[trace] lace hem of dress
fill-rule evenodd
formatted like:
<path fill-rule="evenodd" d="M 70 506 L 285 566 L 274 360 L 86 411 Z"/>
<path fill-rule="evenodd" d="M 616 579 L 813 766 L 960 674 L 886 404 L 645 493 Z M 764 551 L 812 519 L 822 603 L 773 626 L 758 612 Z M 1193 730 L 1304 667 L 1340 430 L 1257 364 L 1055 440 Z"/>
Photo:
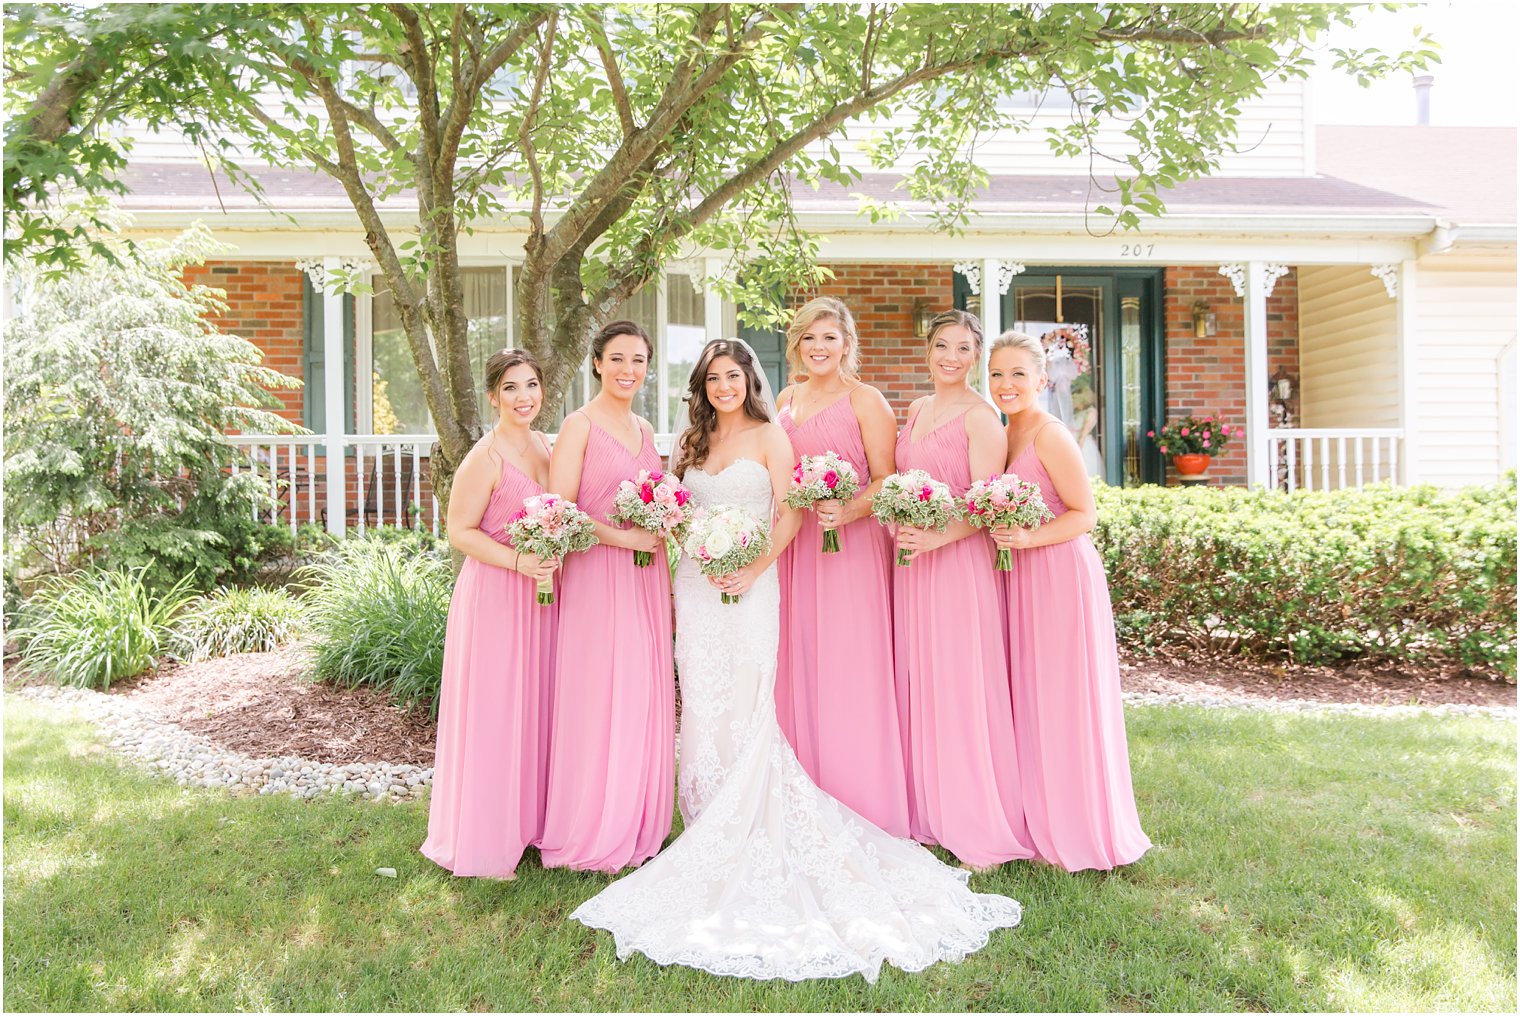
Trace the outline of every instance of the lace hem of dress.
<path fill-rule="evenodd" d="M 864 955 L 844 952 L 800 957 L 789 963 L 756 956 L 720 956 L 709 950 L 697 951 L 651 942 L 650 936 L 614 927 L 614 918 L 591 900 L 572 913 L 571 917 L 588 927 L 607 931 L 614 936 L 619 961 L 625 961 L 636 951 L 661 966 L 682 965 L 715 975 L 758 980 L 785 980 L 793 983 L 811 979 L 841 978 L 860 973 L 868 983 L 875 984 L 884 962 L 908 973 L 916 973 L 940 962 L 958 963 L 987 945 L 994 930 L 1017 927 L 1023 915 L 1020 904 L 1006 897 L 987 894 L 974 894 L 974 913 L 962 910 L 971 925 L 958 933 L 946 935 L 931 948 L 915 956 L 892 955 L 888 949 L 875 950 Z"/>

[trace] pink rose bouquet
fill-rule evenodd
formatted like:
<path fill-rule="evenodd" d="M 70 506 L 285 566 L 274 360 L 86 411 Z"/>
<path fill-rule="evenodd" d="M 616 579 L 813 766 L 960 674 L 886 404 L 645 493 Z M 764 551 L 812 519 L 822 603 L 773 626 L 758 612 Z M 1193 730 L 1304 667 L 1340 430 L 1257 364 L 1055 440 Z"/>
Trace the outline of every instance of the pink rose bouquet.
<path fill-rule="evenodd" d="M 1054 518 L 1036 483 L 1022 480 L 1014 473 L 1006 473 L 972 483 L 964 497 L 966 520 L 974 527 L 991 529 L 1017 527 L 1033 529 Z M 1012 557 L 1010 548 L 999 547 L 996 556 L 996 571 L 1011 571 Z"/>
<path fill-rule="evenodd" d="M 961 514 L 947 485 L 934 479 L 925 470 L 911 470 L 887 476 L 879 492 L 872 499 L 873 514 L 884 525 L 907 525 L 919 528 L 942 531 Z M 898 548 L 897 565 L 907 567 L 910 563 L 905 550 Z"/>
<path fill-rule="evenodd" d="M 571 501 L 551 493 L 525 498 L 522 508 L 512 516 L 505 528 L 510 543 L 515 549 L 544 558 L 562 559 L 570 553 L 588 549 L 597 543 L 592 519 Z M 536 601 L 541 605 L 553 604 L 554 595 L 551 577 L 539 580 Z"/>
<path fill-rule="evenodd" d="M 674 534 L 686 519 L 685 507 L 691 495 L 670 472 L 644 470 L 639 473 L 636 479 L 622 481 L 614 497 L 612 513 L 609 517 L 612 522 L 630 524 L 668 538 Z M 653 559 L 652 553 L 645 551 L 635 551 L 635 564 L 641 568 L 650 565 Z"/>
<path fill-rule="evenodd" d="M 716 506 L 709 509 L 698 509 L 689 516 L 682 540 L 682 551 L 695 561 L 704 576 L 718 576 L 733 573 L 755 561 L 769 549 L 771 538 L 769 524 L 742 508 L 734 506 Z M 722 603 L 729 604 L 740 602 L 740 595 L 722 593 Z"/>
<path fill-rule="evenodd" d="M 784 501 L 787 505 L 797 509 L 812 509 L 818 501 L 834 499 L 849 502 L 859 491 L 859 480 L 853 465 L 834 452 L 830 451 L 822 454 L 801 457 Z M 837 529 L 824 528 L 822 547 L 823 553 L 833 553 L 841 550 Z"/>

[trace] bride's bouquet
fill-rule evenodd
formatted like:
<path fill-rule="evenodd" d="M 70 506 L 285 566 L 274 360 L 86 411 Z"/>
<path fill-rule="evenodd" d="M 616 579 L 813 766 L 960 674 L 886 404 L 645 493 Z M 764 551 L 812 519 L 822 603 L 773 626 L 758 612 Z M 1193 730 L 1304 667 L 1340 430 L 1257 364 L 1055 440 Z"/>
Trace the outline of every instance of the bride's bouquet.
<path fill-rule="evenodd" d="M 680 484 L 673 474 L 667 472 L 643 470 L 636 479 L 622 481 L 614 497 L 612 514 L 608 517 L 615 523 L 625 522 L 667 538 L 676 532 L 686 519 L 684 508 L 690 497 L 690 492 Z M 635 564 L 640 567 L 651 565 L 653 554 L 645 551 L 635 551 Z"/>
<path fill-rule="evenodd" d="M 859 482 L 854 466 L 834 452 L 830 451 L 817 455 L 803 456 L 797 466 L 785 498 L 786 505 L 798 509 L 812 509 L 818 501 L 834 499 L 846 502 L 854 498 L 859 489 Z M 841 549 L 837 529 L 824 528 L 821 551 L 833 554 Z"/>
<path fill-rule="evenodd" d="M 1016 474 L 1006 473 L 972 483 L 964 496 L 965 518 L 971 526 L 988 529 L 1020 527 L 1032 530 L 1055 517 L 1044 501 L 1038 484 L 1020 479 Z M 1011 549 L 999 546 L 996 556 L 996 571 L 1010 571 L 1012 567 Z"/>
<path fill-rule="evenodd" d="M 521 509 L 510 518 L 505 530 L 514 549 L 544 558 L 562 559 L 570 553 L 588 549 L 597 543 L 592 519 L 571 501 L 551 493 L 527 497 Z M 537 601 L 541 605 L 552 604 L 555 600 L 551 577 L 538 580 Z"/>
<path fill-rule="evenodd" d="M 699 508 L 689 517 L 682 539 L 682 550 L 697 562 L 702 575 L 715 576 L 733 573 L 753 562 L 770 548 L 770 525 L 739 506 L 720 506 Z M 721 599 L 724 604 L 739 603 L 740 595 L 723 593 Z"/>
<path fill-rule="evenodd" d="M 957 504 L 947 485 L 935 479 L 924 470 L 910 470 L 905 472 L 892 474 L 885 479 L 882 487 L 872 500 L 873 515 L 884 525 L 906 525 L 918 528 L 942 531 L 960 515 Z M 910 564 L 906 550 L 899 547 L 896 564 L 905 567 Z"/>

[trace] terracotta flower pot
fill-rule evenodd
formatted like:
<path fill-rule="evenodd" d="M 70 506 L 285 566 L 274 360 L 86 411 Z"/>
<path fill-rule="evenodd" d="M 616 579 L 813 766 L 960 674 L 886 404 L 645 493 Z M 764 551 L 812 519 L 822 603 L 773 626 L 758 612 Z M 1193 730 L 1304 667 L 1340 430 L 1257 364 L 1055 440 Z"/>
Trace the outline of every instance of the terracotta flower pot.
<path fill-rule="evenodd" d="M 1173 456 L 1173 464 L 1180 475 L 1187 476 L 1197 476 L 1206 473 L 1211 463 L 1211 456 L 1204 454 L 1183 454 Z"/>

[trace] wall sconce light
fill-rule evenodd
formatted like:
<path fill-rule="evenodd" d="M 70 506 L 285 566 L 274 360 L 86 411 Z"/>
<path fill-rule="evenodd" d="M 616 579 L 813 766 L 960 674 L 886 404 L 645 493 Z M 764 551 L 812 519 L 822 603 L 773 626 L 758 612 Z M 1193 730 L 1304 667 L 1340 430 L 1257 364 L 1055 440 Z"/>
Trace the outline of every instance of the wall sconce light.
<path fill-rule="evenodd" d="M 1202 338 L 1213 336 L 1217 331 L 1217 316 L 1207 301 L 1199 300 L 1194 303 L 1192 309 L 1192 320 L 1195 337 Z"/>
<path fill-rule="evenodd" d="M 919 338 L 927 338 L 931 322 L 936 315 L 931 302 L 929 298 L 920 296 L 913 299 L 912 314 L 915 336 Z"/>
<path fill-rule="evenodd" d="M 1269 380 L 1269 403 L 1272 407 L 1275 426 L 1286 427 L 1293 425 L 1293 400 L 1295 392 L 1294 379 L 1281 365 Z"/>

